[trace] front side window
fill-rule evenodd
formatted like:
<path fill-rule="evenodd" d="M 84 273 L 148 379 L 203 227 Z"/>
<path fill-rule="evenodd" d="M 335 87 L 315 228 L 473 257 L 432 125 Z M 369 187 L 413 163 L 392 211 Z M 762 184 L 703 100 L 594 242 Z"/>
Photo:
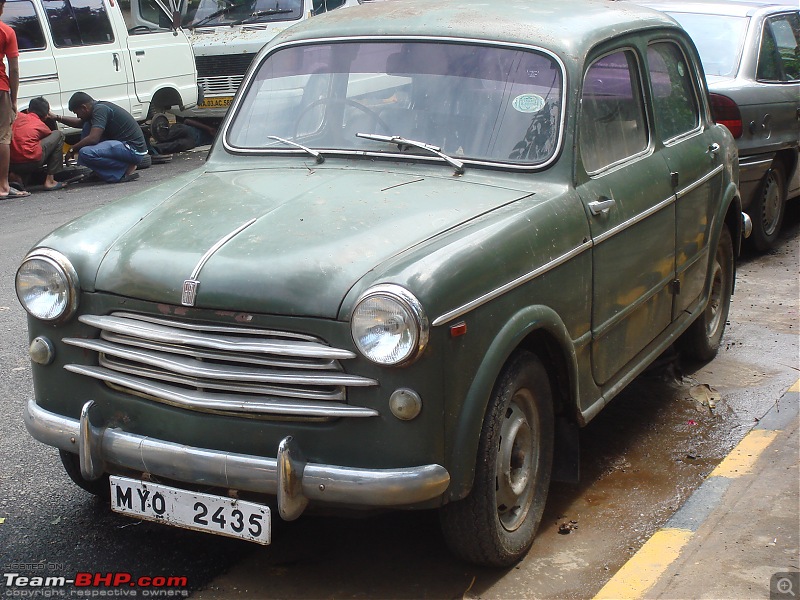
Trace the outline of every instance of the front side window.
<path fill-rule="evenodd" d="M 693 130 L 699 126 L 699 110 L 692 74 L 682 51 L 678 46 L 670 42 L 660 42 L 651 45 L 648 49 L 648 57 L 649 75 L 653 91 L 653 105 L 655 119 L 663 141 L 666 141 Z"/>
<path fill-rule="evenodd" d="M 46 46 L 42 26 L 36 13 L 32 2 L 28 1 L 21 1 L 19 2 L 7 2 L 3 11 L 2 17 L 2 21 L 13 28 L 16 34 L 19 52 L 44 49 Z"/>
<path fill-rule="evenodd" d="M 114 39 L 113 31 L 109 18 L 102 0 L 42 0 L 53 37 L 54 42 L 57 47 L 71 47 L 112 43 Z"/>
<path fill-rule="evenodd" d="M 797 13 L 787 13 L 767 19 L 764 26 L 759 55 L 757 77 L 759 81 L 774 82 L 781 82 L 796 81 L 800 79 L 800 19 Z"/>
<path fill-rule="evenodd" d="M 317 15 L 326 12 L 343 7 L 347 0 L 313 0 L 313 6 L 312 11 L 313 15 Z"/>
<path fill-rule="evenodd" d="M 200 0 L 197 10 L 184 26 L 191 27 L 215 27 L 298 20 L 303 16 L 303 0 Z"/>
<path fill-rule="evenodd" d="M 632 51 L 619 51 L 603 57 L 592 64 L 586 72 L 581 99 L 580 132 L 580 150 L 585 169 L 590 174 L 640 153 L 648 148 L 648 132 L 636 57 Z"/>
<path fill-rule="evenodd" d="M 528 166 L 542 165 L 555 156 L 561 137 L 563 71 L 558 61 L 543 53 L 514 48 L 420 41 L 397 42 L 353 41 L 286 47 L 271 54 L 259 68 L 232 120 L 226 140 L 235 149 L 288 149 L 272 135 L 315 148 L 381 154 L 420 154 L 419 149 L 363 137 L 356 134 L 396 136 L 428 144 L 457 159 Z"/>

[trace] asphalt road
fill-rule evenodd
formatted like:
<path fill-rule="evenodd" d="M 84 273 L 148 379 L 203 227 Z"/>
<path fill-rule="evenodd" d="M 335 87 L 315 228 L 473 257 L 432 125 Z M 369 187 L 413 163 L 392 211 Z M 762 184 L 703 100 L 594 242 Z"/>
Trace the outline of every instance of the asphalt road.
<path fill-rule="evenodd" d="M 33 191 L 31 198 L 0 202 L 0 452 L 0 597 L 31 597 L 31 591 L 73 597 L 88 590 L 72 586 L 37 588 L 9 584 L 8 574 L 73 578 L 76 573 L 120 573 L 138 577 L 186 577 L 186 584 L 169 590 L 125 586 L 104 591 L 127 595 L 169 591 L 204 599 L 251 598 L 583 598 L 595 593 L 656 528 L 661 526 L 786 388 L 798 379 L 798 338 L 800 202 L 793 202 L 778 250 L 766 256 L 743 257 L 728 328 L 719 357 L 707 365 L 685 365 L 672 353 L 639 379 L 582 432 L 582 480 L 579 486 L 557 484 L 552 489 L 542 528 L 532 551 L 519 565 L 505 571 L 477 569 L 454 560 L 443 546 L 435 513 L 395 513 L 359 519 L 305 516 L 292 524 L 275 523 L 272 546 L 264 547 L 129 519 L 110 512 L 108 506 L 74 486 L 65 475 L 55 451 L 30 439 L 21 420 L 22 405 L 32 394 L 24 314 L 12 289 L 15 269 L 29 247 L 50 230 L 87 211 L 202 164 L 203 152 L 178 155 L 173 162 L 143 171 L 138 181 L 118 185 L 79 184 L 60 192 Z"/>

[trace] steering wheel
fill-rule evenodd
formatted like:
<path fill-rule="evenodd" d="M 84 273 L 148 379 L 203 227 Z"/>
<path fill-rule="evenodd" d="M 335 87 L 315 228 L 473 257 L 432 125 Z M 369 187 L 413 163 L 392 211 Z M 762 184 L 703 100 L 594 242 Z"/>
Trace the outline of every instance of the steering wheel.
<path fill-rule="evenodd" d="M 302 109 L 296 121 L 292 136 L 294 138 L 296 138 L 301 122 L 307 113 L 318 106 L 325 104 L 341 104 L 347 106 L 353 107 L 367 115 L 383 128 L 386 134 L 391 134 L 390 127 L 380 116 L 376 111 L 362 104 L 351 99 L 327 98 L 321 98 L 312 102 Z"/>

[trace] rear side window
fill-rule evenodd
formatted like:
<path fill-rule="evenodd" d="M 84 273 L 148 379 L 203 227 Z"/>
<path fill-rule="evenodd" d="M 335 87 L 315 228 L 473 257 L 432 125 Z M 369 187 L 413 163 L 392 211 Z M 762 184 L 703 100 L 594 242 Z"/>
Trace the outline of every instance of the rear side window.
<path fill-rule="evenodd" d="M 112 43 L 114 39 L 112 27 L 105 6 L 101 0 L 42 0 L 45 9 L 55 45 L 59 47 L 71 47 Z"/>
<path fill-rule="evenodd" d="M 692 73 L 680 48 L 671 42 L 660 42 L 651 45 L 648 49 L 648 65 L 652 88 L 655 119 L 663 141 L 669 140 L 696 129 L 699 125 L 699 110 Z"/>
<path fill-rule="evenodd" d="M 777 82 L 796 81 L 800 79 L 800 18 L 797 13 L 786 13 L 769 18 L 765 23 L 759 56 L 757 78 L 762 81 L 773 81 Z"/>
<path fill-rule="evenodd" d="M 636 57 L 632 51 L 619 51 L 599 59 L 590 66 L 585 75 L 582 97 L 582 109 L 580 127 L 580 151 L 586 172 L 593 173 L 644 151 L 648 146 L 648 132 Z"/>
<path fill-rule="evenodd" d="M 36 13 L 32 2 L 26 0 L 18 2 L 7 2 L 3 11 L 1 20 L 13 28 L 16 34 L 18 47 L 21 52 L 27 51 L 44 49 L 46 46 L 42 26 Z"/>

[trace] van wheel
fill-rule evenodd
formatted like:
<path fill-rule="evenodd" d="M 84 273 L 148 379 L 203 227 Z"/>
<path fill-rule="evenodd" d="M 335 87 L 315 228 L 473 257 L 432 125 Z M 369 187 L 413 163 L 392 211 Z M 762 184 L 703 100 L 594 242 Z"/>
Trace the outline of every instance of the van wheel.
<path fill-rule="evenodd" d="M 512 356 L 495 384 L 484 421 L 479 444 L 473 488 L 466 498 L 446 505 L 440 509 L 440 521 L 445 540 L 453 553 L 465 560 L 479 565 L 503 567 L 512 565 L 524 556 L 532 544 L 542 516 L 549 487 L 553 454 L 554 425 L 552 392 L 548 375 L 540 359 L 530 352 L 520 351 Z"/>
<path fill-rule="evenodd" d="M 717 354 L 726 324 L 730 307 L 734 274 L 733 244 L 728 226 L 723 226 L 713 263 L 712 274 L 711 292 L 705 309 L 680 338 L 678 342 L 682 354 L 690 359 L 701 361 L 711 360 Z"/>
<path fill-rule="evenodd" d="M 110 500 L 110 489 L 109 476 L 106 474 L 102 475 L 99 479 L 90 481 L 85 479 L 81 473 L 79 459 L 78 455 L 64 450 L 59 450 L 60 458 L 67 474 L 73 482 L 87 492 L 105 500 Z"/>
<path fill-rule="evenodd" d="M 765 252 L 773 248 L 778 238 L 784 217 L 786 202 L 786 181 L 782 164 L 776 160 L 763 179 L 753 205 L 750 210 L 753 224 L 753 230 L 750 239 L 755 249 L 761 252 Z"/>

